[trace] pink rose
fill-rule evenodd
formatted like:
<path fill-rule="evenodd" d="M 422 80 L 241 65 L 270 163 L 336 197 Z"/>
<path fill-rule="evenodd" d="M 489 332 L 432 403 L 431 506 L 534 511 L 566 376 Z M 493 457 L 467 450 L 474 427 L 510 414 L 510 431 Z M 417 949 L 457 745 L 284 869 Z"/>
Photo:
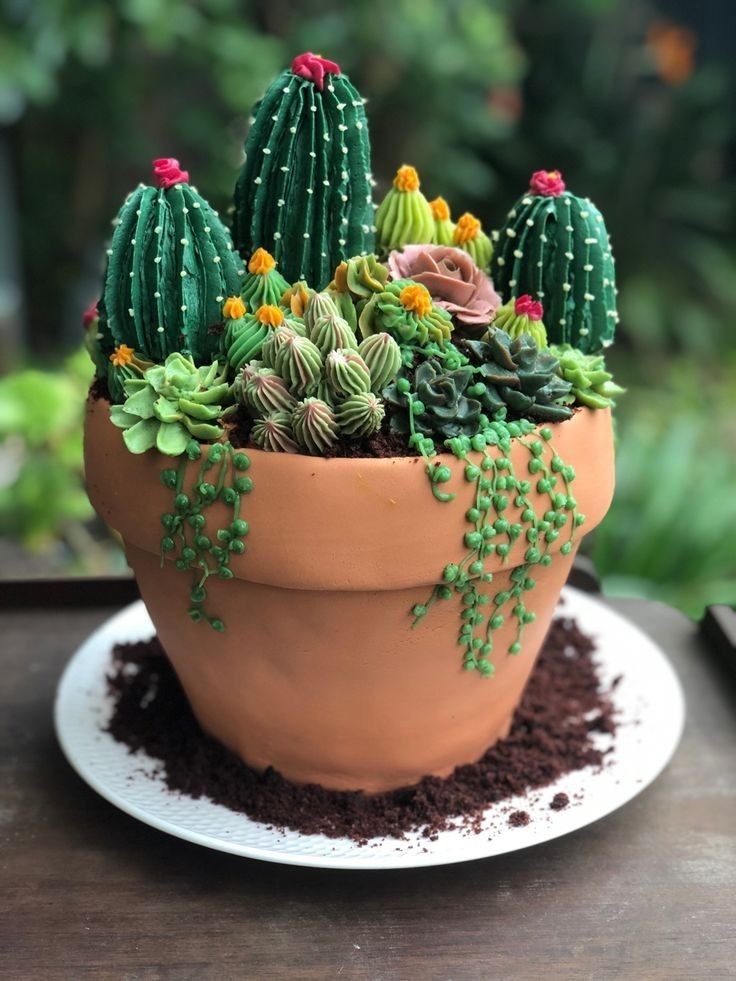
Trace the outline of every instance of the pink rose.
<path fill-rule="evenodd" d="M 565 191 L 566 187 L 565 183 L 559 170 L 548 171 L 540 170 L 533 173 L 530 182 L 530 190 L 534 195 L 549 196 L 559 196 Z"/>
<path fill-rule="evenodd" d="M 341 75 L 341 70 L 338 64 L 309 52 L 306 52 L 295 57 L 292 62 L 291 69 L 292 73 L 313 82 L 319 91 L 323 90 L 325 73 Z"/>
<path fill-rule="evenodd" d="M 427 288 L 435 303 L 449 312 L 460 324 L 471 327 L 485 327 L 492 321 L 501 302 L 489 277 L 482 272 L 465 251 L 454 247 L 434 245 L 406 245 L 403 250 L 390 252 L 388 263 L 392 279 L 409 278 Z"/>
<path fill-rule="evenodd" d="M 531 321 L 538 321 L 542 319 L 543 315 L 543 304 L 539 301 L 534 301 L 530 294 L 524 294 L 515 299 L 515 314 L 518 316 L 527 315 Z"/>
<path fill-rule="evenodd" d="M 159 158 L 153 161 L 154 175 L 158 186 L 165 189 L 178 184 L 189 182 L 189 173 L 181 169 L 178 160 L 174 158 Z"/>

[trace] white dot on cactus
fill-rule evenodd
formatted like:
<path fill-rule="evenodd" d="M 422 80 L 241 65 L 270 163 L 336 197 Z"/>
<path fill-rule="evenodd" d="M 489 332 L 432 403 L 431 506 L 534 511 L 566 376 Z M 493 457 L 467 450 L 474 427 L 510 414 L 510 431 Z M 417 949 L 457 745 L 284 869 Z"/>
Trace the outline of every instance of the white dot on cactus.
<path fill-rule="evenodd" d="M 223 302 L 224 300 L 224 298 L 221 294 L 220 296 L 216 296 L 216 302 Z"/>
<path fill-rule="evenodd" d="M 289 168 L 287 165 L 283 165 L 280 169 L 283 173 L 288 172 Z"/>
<path fill-rule="evenodd" d="M 205 226 L 204 228 L 204 232 L 209 234 L 211 231 L 211 230 L 210 226 Z"/>
<path fill-rule="evenodd" d="M 602 216 L 599 212 L 596 216 L 596 221 L 600 223 L 600 222 L 604 221 L 603 220 Z"/>
<path fill-rule="evenodd" d="M 584 271 L 588 272 L 592 272 L 594 267 L 593 266 L 593 265 L 588 263 L 583 266 Z"/>
<path fill-rule="evenodd" d="M 531 219 L 527 219 L 526 221 L 526 225 L 529 227 L 533 227 L 534 225 L 534 221 Z"/>
<path fill-rule="evenodd" d="M 519 249 L 515 249 L 513 253 L 514 257 L 519 259 L 523 257 L 523 251 Z"/>
<path fill-rule="evenodd" d="M 163 326 L 159 326 L 157 329 L 157 332 L 162 333 L 164 333 L 164 328 Z"/>
<path fill-rule="evenodd" d="M 338 241 L 340 246 L 344 246 L 346 245 L 346 241 L 344 238 L 340 238 Z"/>
<path fill-rule="evenodd" d="M 571 287 L 572 288 L 570 283 L 566 282 L 562 284 L 562 291 L 567 292 L 571 291 Z"/>
<path fill-rule="evenodd" d="M 309 239 L 310 237 L 310 233 L 308 232 L 304 232 L 303 234 L 303 238 L 305 239 Z"/>
<path fill-rule="evenodd" d="M 182 209 L 182 213 L 184 214 L 188 214 L 189 212 L 189 210 L 185 205 Z M 217 214 L 217 212 L 215 212 L 213 213 Z"/>
<path fill-rule="evenodd" d="M 314 192 L 312 188 L 307 188 L 306 191 L 307 194 L 312 195 Z"/>
<path fill-rule="evenodd" d="M 610 281 L 608 278 L 604 278 L 603 281 L 603 285 L 604 287 L 608 287 L 610 285 Z"/>
<path fill-rule="evenodd" d="M 376 225 L 372 225 L 371 228 L 371 232 L 377 232 L 377 227 Z"/>
<path fill-rule="evenodd" d="M 103 338 L 103 334 L 102 333 L 98 333 L 95 335 L 97 340 L 101 340 Z"/>
<path fill-rule="evenodd" d="M 505 265 L 505 260 L 503 257 L 499 256 L 497 259 L 497 263 L 500 267 Z"/>
<path fill-rule="evenodd" d="M 341 195 L 341 199 L 343 202 L 347 202 L 348 200 L 348 196 L 344 194 Z"/>
<path fill-rule="evenodd" d="M 612 339 L 607 339 L 603 341 L 603 347 L 606 348 L 610 347 L 612 345 L 613 341 Z"/>
<path fill-rule="evenodd" d="M 517 279 L 511 279 L 509 282 L 509 287 L 512 288 L 516 287 L 517 283 Z"/>
<path fill-rule="evenodd" d="M 326 179 L 322 181 L 323 185 L 323 186 L 328 187 L 330 186 L 330 184 L 329 180 Z"/>
<path fill-rule="evenodd" d="M 491 233 L 491 240 L 494 242 L 498 242 L 500 238 L 499 232 L 496 230 L 492 230 Z"/>
<path fill-rule="evenodd" d="M 341 224 L 343 225 L 347 225 L 349 222 L 347 217 L 343 217 L 341 220 Z"/>
<path fill-rule="evenodd" d="M 294 135 L 297 131 L 297 127 L 295 126 L 291 126 L 290 128 L 290 132 Z"/>
<path fill-rule="evenodd" d="M 544 291 L 540 291 L 542 290 L 538 291 L 537 290 L 536 296 L 541 299 L 542 298 L 543 298 L 545 294 Z"/>
<path fill-rule="evenodd" d="M 134 310 L 133 308 L 129 308 L 128 310 L 129 316 L 133 317 L 134 315 Z"/>
<path fill-rule="evenodd" d="M 158 235 L 161 234 L 162 228 L 161 226 L 156 226 L 154 229 L 154 233 Z"/>
<path fill-rule="evenodd" d="M 221 261 L 221 257 L 218 255 L 217 255 L 213 257 L 213 261 L 215 264 L 219 264 Z"/>
<path fill-rule="evenodd" d="M 346 154 L 348 153 L 348 149 L 346 146 L 342 146 L 341 148 L 341 152 L 344 154 Z"/>
<path fill-rule="evenodd" d="M 516 232 L 515 230 L 511 228 L 507 228 L 506 233 L 509 238 L 515 238 L 516 236 Z"/>
<path fill-rule="evenodd" d="M 116 218 L 112 220 L 112 224 L 115 228 L 116 227 L 121 224 L 121 219 L 116 217 Z"/>
<path fill-rule="evenodd" d="M 262 151 L 264 154 L 265 155 L 269 155 L 272 153 L 271 152 L 270 148 L 266 147 L 264 147 Z"/>
<path fill-rule="evenodd" d="M 327 258 L 327 253 L 323 252 L 320 253 L 320 254 L 322 258 Z"/>
<path fill-rule="evenodd" d="M 129 275 L 130 278 L 134 278 L 134 272 L 130 270 Z"/>
<path fill-rule="evenodd" d="M 248 125 L 253 125 L 253 124 L 255 121 L 255 117 L 251 115 L 251 116 L 248 117 L 247 121 Z"/>
<path fill-rule="evenodd" d="M 112 248 L 108 248 L 107 250 L 106 248 L 106 253 L 108 256 L 112 256 L 113 252 L 113 250 Z"/>
<path fill-rule="evenodd" d="M 545 233 L 541 233 L 540 236 L 540 241 L 544 242 L 545 244 L 548 240 L 548 239 Z"/>
<path fill-rule="evenodd" d="M 284 207 L 285 203 L 285 199 L 278 199 L 277 202 L 277 207 L 282 208 L 280 207 Z"/>
<path fill-rule="evenodd" d="M 262 178 L 259 176 L 258 176 L 254 178 L 254 182 L 256 185 L 260 185 L 262 182 Z"/>
<path fill-rule="evenodd" d="M 154 259 L 154 263 L 158 264 L 159 263 L 161 262 L 161 258 L 160 256 L 156 256 Z"/>
<path fill-rule="evenodd" d="M 594 300 L 595 299 L 594 295 L 586 292 L 584 295 L 584 299 L 586 302 L 590 302 Z"/>
<path fill-rule="evenodd" d="M 135 213 L 136 213 L 136 216 L 140 216 L 141 212 L 141 209 L 137 209 Z"/>
<path fill-rule="evenodd" d="M 596 244 L 598 243 L 598 239 L 594 237 L 589 237 L 584 240 L 585 244 L 588 245 Z"/>
<path fill-rule="evenodd" d="M 566 318 L 560 318 L 559 323 L 561 326 L 565 326 L 566 324 Z"/>
<path fill-rule="evenodd" d="M 338 130 L 342 132 L 346 132 L 348 128 L 347 125 L 343 124 L 339 124 L 338 126 Z"/>
<path fill-rule="evenodd" d="M 341 111 L 346 107 L 346 103 L 342 102 L 338 102 L 337 105 L 338 110 Z"/>
<path fill-rule="evenodd" d="M 356 121 L 356 127 L 358 130 L 362 130 L 363 126 L 363 123 L 360 121 Z"/>
<path fill-rule="evenodd" d="M 563 199 L 563 203 L 567 206 L 571 206 L 571 200 L 569 199 Z"/>
<path fill-rule="evenodd" d="M 368 204 L 372 204 L 372 195 L 370 194 L 369 193 L 366 197 L 366 203 Z"/>
<path fill-rule="evenodd" d="M 189 245 L 189 240 L 185 238 L 182 238 L 179 243 L 185 246 Z"/>
<path fill-rule="evenodd" d="M 287 85 L 282 88 L 282 90 L 284 93 L 288 93 L 290 90 L 290 86 Z"/>
<path fill-rule="evenodd" d="M 187 275 L 187 271 L 185 270 L 181 270 L 180 275 L 181 278 L 185 278 Z"/>
<path fill-rule="evenodd" d="M 585 327 L 581 327 L 579 332 L 581 336 L 587 336 L 589 333 L 589 329 Z"/>
<path fill-rule="evenodd" d="M 589 212 L 587 211 L 580 211 L 580 217 L 583 219 L 587 219 L 589 216 Z"/>
<path fill-rule="evenodd" d="M 328 91 L 332 92 L 336 91 L 335 90 L 334 84 L 333 84 L 330 82 L 327 87 L 328 87 Z"/>
<path fill-rule="evenodd" d="M 568 224 L 569 225 L 565 226 L 565 231 L 567 231 L 569 233 L 573 232 L 573 226 Z"/>
<path fill-rule="evenodd" d="M 364 224 L 361 227 L 364 234 L 368 234 L 370 232 L 370 228 L 368 225 Z"/>
<path fill-rule="evenodd" d="M 131 238 L 131 245 L 136 245 L 136 241 L 134 237 L 132 240 Z"/>
<path fill-rule="evenodd" d="M 572 252 L 567 252 L 563 255 L 570 261 L 572 261 L 574 257 Z"/>
<path fill-rule="evenodd" d="M 159 291 L 155 291 L 154 294 L 154 298 L 158 298 L 157 299 L 161 297 L 161 293 Z"/>
<path fill-rule="evenodd" d="M 543 261 L 539 260 L 536 264 L 538 268 L 542 268 L 543 266 Z"/>
<path fill-rule="evenodd" d="M 314 151 L 310 151 L 309 154 L 310 158 L 315 159 L 316 157 L 316 152 Z"/>
<path fill-rule="evenodd" d="M 181 309 L 182 312 L 186 312 L 187 308 L 186 304 L 182 304 L 180 309 Z"/>
<path fill-rule="evenodd" d="M 347 180 L 349 176 L 347 171 L 343 170 L 342 172 L 341 170 L 341 179 L 343 180 Z"/>
<path fill-rule="evenodd" d="M 273 114 L 271 117 L 272 121 L 278 121 L 278 114 Z"/>

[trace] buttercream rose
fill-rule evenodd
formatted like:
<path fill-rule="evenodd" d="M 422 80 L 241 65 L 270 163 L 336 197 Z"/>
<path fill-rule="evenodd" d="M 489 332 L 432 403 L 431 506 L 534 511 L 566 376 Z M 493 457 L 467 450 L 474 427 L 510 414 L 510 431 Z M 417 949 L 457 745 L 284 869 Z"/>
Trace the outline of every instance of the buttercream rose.
<path fill-rule="evenodd" d="M 540 170 L 533 173 L 530 182 L 530 191 L 536 195 L 547 196 L 559 196 L 565 191 L 566 187 L 565 183 L 559 170 L 548 171 Z"/>
<path fill-rule="evenodd" d="M 181 169 L 178 160 L 174 158 L 158 158 L 153 161 L 154 175 L 158 186 L 165 189 L 181 183 L 189 183 L 189 173 Z"/>
<path fill-rule="evenodd" d="M 390 252 L 388 263 L 392 279 L 409 279 L 426 287 L 435 303 L 453 316 L 459 324 L 471 328 L 486 327 L 493 319 L 501 301 L 493 286 L 492 281 L 482 272 L 465 251 L 455 247 L 424 245 L 407 245 L 402 250 Z"/>

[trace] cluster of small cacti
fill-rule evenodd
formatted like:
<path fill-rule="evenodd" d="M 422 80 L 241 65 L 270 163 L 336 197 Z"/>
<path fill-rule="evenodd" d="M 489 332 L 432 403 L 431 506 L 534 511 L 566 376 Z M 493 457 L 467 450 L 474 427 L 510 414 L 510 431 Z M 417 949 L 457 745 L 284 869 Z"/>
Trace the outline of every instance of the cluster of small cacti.
<path fill-rule="evenodd" d="M 239 369 L 233 388 L 235 397 L 253 419 L 251 438 L 255 445 L 265 450 L 323 455 L 343 437 L 354 439 L 371 435 L 381 427 L 385 413 L 381 392 L 395 376 L 401 365 L 401 353 L 398 343 L 387 333 L 376 333 L 360 341 L 327 292 L 312 294 L 307 301 L 302 319 L 284 317 L 275 325 L 267 326 L 252 318 L 265 335 L 258 334 L 258 354 L 244 363 L 230 360 L 233 367 Z M 237 337 L 228 351 L 237 346 Z M 235 322 L 225 332 L 226 339 Z"/>
<path fill-rule="evenodd" d="M 420 189 L 421 184 L 416 168 L 403 164 L 397 171 L 391 187 L 380 204 L 376 213 L 377 249 L 383 255 L 411 244 L 434 244 L 458 247 L 469 253 L 480 269 L 488 271 L 492 254 L 492 245 L 479 220 L 469 212 L 463 213 L 455 224 L 452 220 L 449 207 L 444 198 L 438 197 L 429 202 Z"/>

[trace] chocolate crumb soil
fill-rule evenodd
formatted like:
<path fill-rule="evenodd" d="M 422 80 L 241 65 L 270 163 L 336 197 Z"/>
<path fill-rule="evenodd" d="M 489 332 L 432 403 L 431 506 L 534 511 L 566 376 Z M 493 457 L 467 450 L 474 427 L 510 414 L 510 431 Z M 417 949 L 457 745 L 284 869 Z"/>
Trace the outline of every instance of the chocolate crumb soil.
<path fill-rule="evenodd" d="M 517 810 L 510 814 L 508 822 L 511 826 L 517 828 L 527 826 L 531 820 L 530 816 L 527 811 Z"/>
<path fill-rule="evenodd" d="M 550 809 L 557 811 L 561 810 L 567 807 L 570 802 L 569 797 L 565 792 L 560 792 L 555 794 L 550 803 Z"/>
<path fill-rule="evenodd" d="M 483 811 L 491 804 L 544 787 L 566 773 L 603 764 L 606 753 L 596 748 L 594 733 L 614 733 L 613 705 L 600 685 L 593 660 L 594 644 L 570 618 L 558 618 L 553 622 L 507 738 L 494 746 L 476 763 L 459 767 L 446 779 L 427 777 L 412 787 L 376 795 L 328 790 L 316 785 L 296 786 L 271 768 L 259 775 L 199 728 L 178 681 L 157 639 L 114 647 L 113 670 L 108 680 L 114 705 L 108 731 L 132 752 L 142 750 L 159 763 L 158 769 L 168 788 L 195 798 L 205 797 L 267 825 L 334 837 L 347 837 L 364 844 L 373 836 L 399 837 L 419 828 L 428 839 L 435 839 L 440 831 L 460 825 L 479 832 Z M 528 823 L 529 815 L 519 810 L 508 818 L 515 827 Z"/>

